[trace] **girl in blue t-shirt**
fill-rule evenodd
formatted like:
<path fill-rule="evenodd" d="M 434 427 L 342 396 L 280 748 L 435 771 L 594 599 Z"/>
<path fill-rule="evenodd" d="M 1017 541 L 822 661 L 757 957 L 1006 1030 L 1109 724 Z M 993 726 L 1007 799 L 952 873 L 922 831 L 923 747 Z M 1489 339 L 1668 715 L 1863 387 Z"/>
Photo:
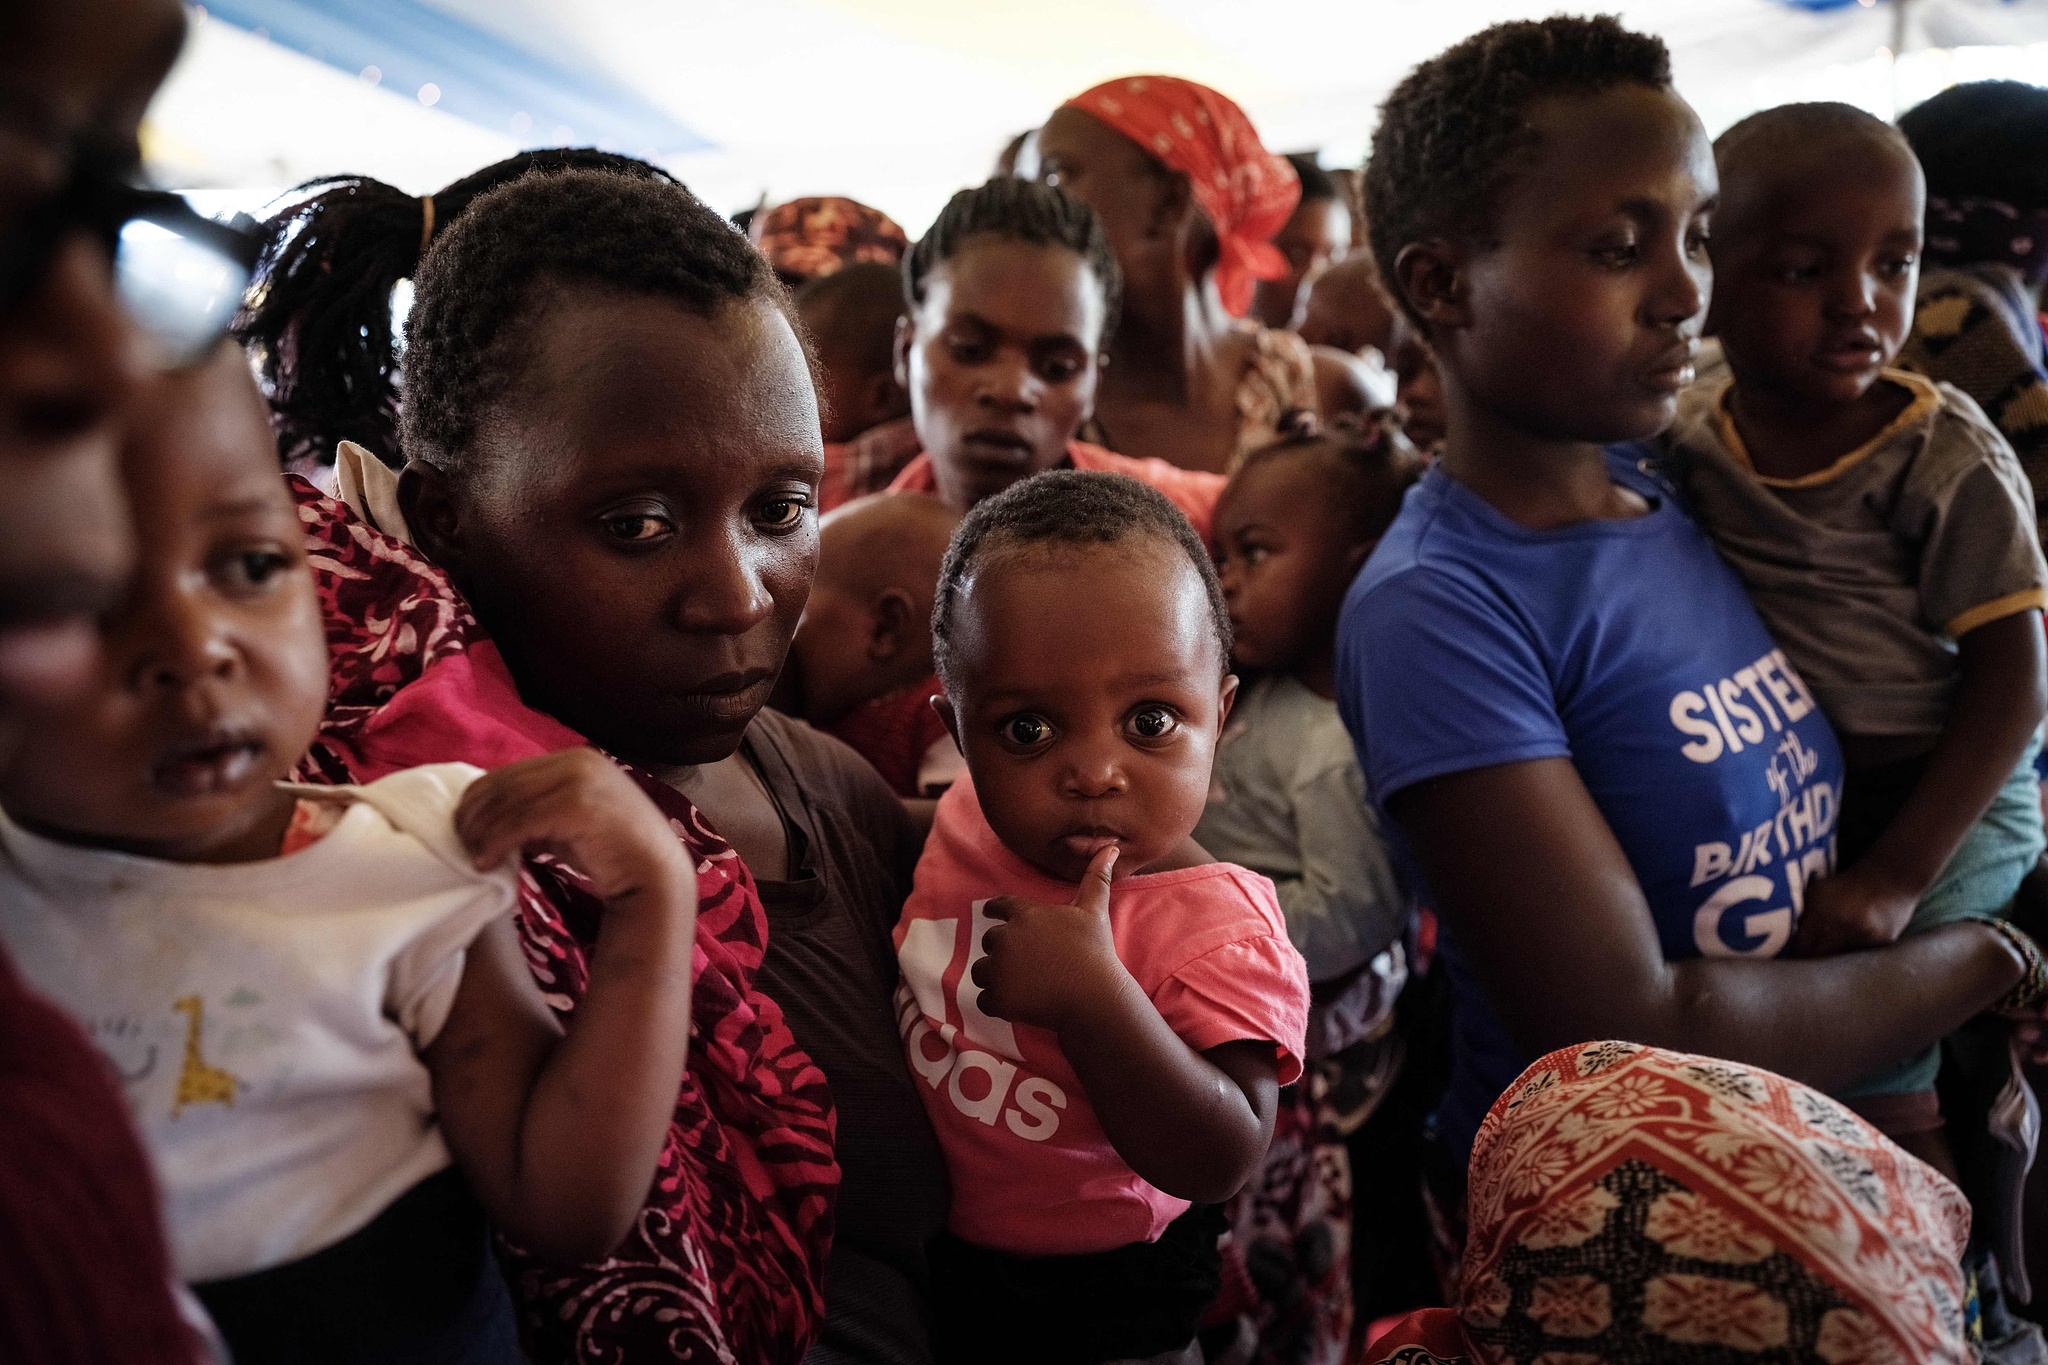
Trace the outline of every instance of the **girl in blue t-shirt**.
<path fill-rule="evenodd" d="M 1909 1054 L 1999 1002 L 2038 1014 L 2040 952 L 2017 930 L 1980 923 L 1956 925 L 1887 948 L 1815 961 L 1774 961 L 1792 937 L 1807 883 L 1831 873 L 1843 760 L 1806 686 L 1768 636 L 1733 576 L 1633 446 L 1667 427 L 1692 370 L 1712 278 L 1704 243 L 1717 188 L 1712 149 L 1696 116 L 1672 90 L 1664 45 L 1607 19 L 1557 18 L 1490 28 L 1417 68 L 1386 102 L 1365 179 L 1374 250 L 1391 294 L 1437 355 L 1448 407 L 1446 445 L 1349 593 L 1340 629 L 1337 695 L 1373 792 L 1411 853 L 1453 941 L 1448 955 L 1457 1002 L 1452 1085 L 1437 1121 L 1460 1166 L 1488 1106 L 1529 1060 L 1555 1047 L 1611 1036 L 1741 1060 L 1832 1090 Z"/>

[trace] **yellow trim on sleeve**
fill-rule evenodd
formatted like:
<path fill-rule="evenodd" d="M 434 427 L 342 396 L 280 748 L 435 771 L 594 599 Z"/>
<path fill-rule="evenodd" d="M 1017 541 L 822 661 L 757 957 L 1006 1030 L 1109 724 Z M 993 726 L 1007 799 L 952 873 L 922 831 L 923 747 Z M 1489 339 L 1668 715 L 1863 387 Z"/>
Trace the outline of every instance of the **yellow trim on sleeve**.
<path fill-rule="evenodd" d="M 1780 478 L 1758 474 L 1735 424 L 1727 403 L 1733 392 L 1733 383 L 1724 389 L 1712 412 L 1715 430 L 1733 457 L 1765 487 L 1792 489 L 1819 486 L 1837 478 L 1887 444 L 1903 430 L 1925 421 L 1942 401 L 1937 385 L 1919 374 L 1895 368 L 1885 368 L 1880 376 L 1913 394 L 1912 400 L 1884 430 L 1860 447 L 1838 458 L 1825 468 L 1797 478 Z"/>
<path fill-rule="evenodd" d="M 2048 607 L 2048 589 L 2036 587 L 2016 592 L 1981 604 L 1962 613 L 1944 627 L 1943 633 L 1951 639 L 1959 639 L 1969 632 L 1989 623 L 2029 610 Z"/>

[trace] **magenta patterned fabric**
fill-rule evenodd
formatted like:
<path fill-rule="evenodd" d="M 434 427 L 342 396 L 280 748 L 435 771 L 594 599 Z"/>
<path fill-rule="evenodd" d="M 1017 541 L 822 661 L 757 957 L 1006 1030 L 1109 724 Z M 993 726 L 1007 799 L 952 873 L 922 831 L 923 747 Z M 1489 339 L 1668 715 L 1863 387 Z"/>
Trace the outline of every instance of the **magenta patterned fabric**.
<path fill-rule="evenodd" d="M 833 1155 L 834 1114 L 824 1076 L 795 1043 L 778 1006 L 753 986 L 766 946 L 767 920 L 748 868 L 689 801 L 649 775 L 622 764 L 655 801 L 698 862 L 699 901 L 689 1062 L 650 1198 L 626 1243 L 608 1261 L 565 1271 L 503 1248 L 519 1299 L 527 1348 L 536 1361 L 602 1365 L 659 1361 L 788 1363 L 800 1361 L 822 1319 L 822 1277 L 839 1174 Z M 462 760 L 484 767 L 585 742 L 565 726 L 522 705 L 503 662 L 445 576 L 407 547 L 361 523 L 342 505 L 298 479 L 293 481 L 327 624 L 332 684 L 328 720 L 304 767 L 308 781 L 365 781 L 420 762 Z M 585 989 L 602 907 L 572 868 L 539 858 L 526 867 L 519 925 L 529 965 L 553 1008 L 569 1016 Z"/>

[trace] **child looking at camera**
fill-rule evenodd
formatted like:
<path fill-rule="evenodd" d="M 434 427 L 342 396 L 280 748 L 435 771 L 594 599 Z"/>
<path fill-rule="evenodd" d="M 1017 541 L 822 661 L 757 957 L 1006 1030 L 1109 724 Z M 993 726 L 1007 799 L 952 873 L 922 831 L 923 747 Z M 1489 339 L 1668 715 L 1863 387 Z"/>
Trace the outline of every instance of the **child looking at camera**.
<path fill-rule="evenodd" d="M 141 547 L 132 595 L 104 627 L 101 673 L 89 691 L 25 740 L 0 778 L 0 938 L 36 985 L 86 1021 L 117 1070 L 160 1175 L 177 1272 L 196 1286 L 238 1360 L 521 1360 L 506 1289 L 487 1252 L 484 1216 L 522 1249 L 559 1263 L 601 1261 L 626 1234 L 652 1182 L 686 1058 L 695 911 L 694 869 L 662 816 L 616 766 L 591 749 L 552 754 L 483 774 L 459 764 L 409 769 L 362 787 L 302 787 L 281 782 L 313 740 L 328 698 L 327 647 L 296 507 L 277 469 L 267 420 L 240 349 L 225 343 L 207 364 L 162 378 L 137 415 L 125 469 Z M 512 923 L 522 850 L 556 854 L 588 877 L 607 905 L 588 990 L 567 1035 L 527 970 Z"/>
<path fill-rule="evenodd" d="M 1731 128 L 1715 145 L 1723 195 L 1710 247 L 1717 279 L 1707 327 L 1720 337 L 1729 375 L 1688 392 L 1674 434 L 1674 464 L 1722 555 L 1741 573 L 1754 604 L 1836 728 L 1847 764 L 1835 875 L 1805 886 L 1796 944 L 1817 956 L 1874 945 L 1959 918 L 1998 916 L 2043 850 L 2042 816 L 2032 759 L 2045 702 L 2041 615 L 2048 588 L 2028 482 L 2007 442 L 1959 390 L 1890 366 L 1911 328 L 1925 197 L 1920 165 L 1896 129 L 1846 104 L 1806 104 L 1767 110 Z M 1935 1047 L 1844 1092 L 1868 1119 L 1940 1166 Z"/>
<path fill-rule="evenodd" d="M 1185 1351 L 1216 1288 L 1218 1215 L 1189 1207 L 1228 1199 L 1258 1167 L 1271 1136 L 1277 1088 L 1301 1074 L 1307 979 L 1269 880 L 1208 856 L 1192 839 L 1237 681 L 1228 672 L 1229 622 L 1207 551 L 1165 497 L 1122 476 L 1058 470 L 1033 477 L 979 503 L 956 532 L 939 584 L 933 631 L 947 719 L 969 769 L 942 799 L 896 938 L 905 1044 L 952 1175 L 951 1244 L 933 1254 L 940 1349 L 971 1347 L 974 1359 L 1101 1361 Z"/>

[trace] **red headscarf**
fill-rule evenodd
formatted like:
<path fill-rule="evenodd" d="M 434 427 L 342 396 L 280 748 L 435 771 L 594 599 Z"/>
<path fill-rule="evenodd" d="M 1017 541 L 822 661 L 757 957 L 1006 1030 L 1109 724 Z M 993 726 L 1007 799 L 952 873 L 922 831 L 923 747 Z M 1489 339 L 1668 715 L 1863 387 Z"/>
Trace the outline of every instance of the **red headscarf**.
<path fill-rule="evenodd" d="M 1264 148 L 1252 123 L 1237 104 L 1211 88 L 1178 78 L 1152 75 L 1122 78 L 1093 87 L 1067 103 L 1121 132 L 1169 168 L 1188 177 L 1194 198 L 1215 229 L 1220 251 L 1215 277 L 1220 299 L 1232 316 L 1243 316 L 1251 305 L 1256 280 L 1280 278 L 1288 266 L 1271 239 L 1286 223 L 1300 200 L 1300 181 L 1290 163 Z"/>
<path fill-rule="evenodd" d="M 1727 1358 L 1820 1360 L 1878 1365 L 1965 1365 L 1977 1357 L 1964 1339 L 1966 1288 L 1958 1262 L 1968 1234 L 1969 1208 L 1958 1189 L 1836 1102 L 1795 1082 L 1754 1067 L 1619 1042 L 1565 1048 L 1539 1060 L 1494 1104 L 1474 1144 L 1467 1201 L 1469 1227 L 1458 1307 L 1416 1311 L 1377 1339 L 1364 1358 L 1379 1365 L 1556 1360 L 1581 1365 L 1636 1365 L 1711 1347 Z"/>

